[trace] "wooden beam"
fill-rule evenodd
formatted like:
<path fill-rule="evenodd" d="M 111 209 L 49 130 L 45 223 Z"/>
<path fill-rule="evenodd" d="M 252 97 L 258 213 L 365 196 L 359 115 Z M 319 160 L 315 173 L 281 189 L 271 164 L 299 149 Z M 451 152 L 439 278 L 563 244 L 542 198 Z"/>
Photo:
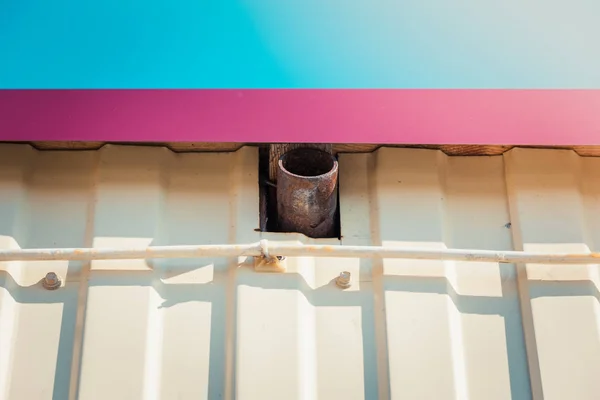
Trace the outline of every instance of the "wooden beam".
<path fill-rule="evenodd" d="M 345 153 L 364 153 L 374 151 L 381 147 L 410 148 L 435 149 L 452 156 L 487 156 L 500 155 L 514 147 L 573 150 L 581 156 L 600 157 L 600 146 L 526 146 L 500 145 L 433 145 L 429 144 L 413 145 L 400 145 L 362 144 L 343 143 L 343 144 L 331 144 L 332 154 Z M 235 151 L 244 146 L 269 146 L 269 144 L 247 143 L 168 142 L 156 142 L 152 143 L 144 142 L 118 142 L 112 144 L 119 144 L 149 146 L 164 146 L 176 152 L 224 152 Z M 51 141 L 49 142 L 17 142 L 29 144 L 40 150 L 95 150 L 101 148 L 106 142 L 65 141 L 59 142 Z M 0 142 L 1 143 L 16 143 L 14 142 Z"/>

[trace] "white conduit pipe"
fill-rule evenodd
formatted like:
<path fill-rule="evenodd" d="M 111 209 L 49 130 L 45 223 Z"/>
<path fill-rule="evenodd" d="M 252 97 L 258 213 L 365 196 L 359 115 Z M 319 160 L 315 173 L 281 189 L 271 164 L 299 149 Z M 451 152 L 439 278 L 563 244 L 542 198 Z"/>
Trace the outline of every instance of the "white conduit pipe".
<path fill-rule="evenodd" d="M 372 258 L 387 258 L 484 262 L 554 264 L 600 264 L 600 253 L 571 254 L 567 253 L 547 253 L 516 251 L 473 250 L 461 249 L 437 249 L 409 248 L 386 246 L 350 246 L 314 245 L 271 243 L 264 239 L 257 243 L 242 245 L 212 245 L 160 246 L 124 249 L 106 248 L 91 248 L 31 249 L 0 250 L 0 261 L 87 260 L 134 259 L 225 257 L 250 256 L 267 256 L 349 257 Z"/>

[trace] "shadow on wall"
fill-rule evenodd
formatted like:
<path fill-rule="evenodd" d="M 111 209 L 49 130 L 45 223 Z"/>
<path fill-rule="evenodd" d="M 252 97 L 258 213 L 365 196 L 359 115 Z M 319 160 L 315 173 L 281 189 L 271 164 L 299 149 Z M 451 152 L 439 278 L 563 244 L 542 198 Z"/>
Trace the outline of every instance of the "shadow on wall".
<path fill-rule="evenodd" d="M 227 262 L 205 259 L 188 264 L 188 260 L 176 260 L 154 270 L 138 271 L 95 271 L 89 283 L 91 290 L 96 287 L 130 287 L 141 286 L 154 288 L 163 301 L 158 308 L 169 308 L 188 302 L 206 302 L 212 305 L 210 335 L 209 395 L 221 393 L 224 384 L 225 358 L 226 303 L 233 300 L 226 296 L 226 275 L 221 273 L 214 274 L 214 280 L 197 284 L 170 284 L 161 279 L 176 276 L 170 272 L 189 273 L 204 266 L 220 271 L 227 270 Z M 528 386 L 525 352 L 523 347 L 519 305 L 512 297 L 465 296 L 457 293 L 447 278 L 435 277 L 410 277 L 384 276 L 384 291 L 438 294 L 450 298 L 460 314 L 497 315 L 504 318 L 512 392 L 514 398 L 525 398 Z M 376 343 L 373 320 L 373 290 L 342 291 L 332 282 L 313 290 L 300 273 L 272 274 L 254 274 L 248 262 L 237 266 L 245 285 L 269 289 L 298 291 L 314 307 L 363 307 L 363 350 L 365 378 L 365 394 L 370 396 L 377 392 Z M 40 284 L 21 287 L 7 271 L 0 271 L 0 286 L 7 289 L 13 299 L 19 304 L 50 304 L 59 303 L 64 305 L 55 381 L 54 398 L 61 398 L 68 393 L 73 345 L 75 335 L 74 316 L 78 307 L 77 290 L 68 290 L 70 286 L 79 286 L 77 281 L 67 281 L 65 288 L 55 291 L 45 291 Z M 531 298 L 565 296 L 591 296 L 600 302 L 600 293 L 592 281 L 566 281 L 544 282 L 531 282 Z M 176 265 L 180 261 L 184 262 L 186 266 Z M 510 264 L 501 268 L 514 268 Z"/>

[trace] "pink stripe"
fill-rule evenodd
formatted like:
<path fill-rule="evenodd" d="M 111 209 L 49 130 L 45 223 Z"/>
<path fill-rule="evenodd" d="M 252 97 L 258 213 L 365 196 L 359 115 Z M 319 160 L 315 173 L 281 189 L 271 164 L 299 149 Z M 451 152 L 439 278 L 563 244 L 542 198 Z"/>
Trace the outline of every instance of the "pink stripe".
<path fill-rule="evenodd" d="M 131 141 L 276 142 L 387 143 L 422 144 L 520 144 L 543 145 L 600 145 L 600 90 L 302 90 L 0 90 L 0 141 Z"/>

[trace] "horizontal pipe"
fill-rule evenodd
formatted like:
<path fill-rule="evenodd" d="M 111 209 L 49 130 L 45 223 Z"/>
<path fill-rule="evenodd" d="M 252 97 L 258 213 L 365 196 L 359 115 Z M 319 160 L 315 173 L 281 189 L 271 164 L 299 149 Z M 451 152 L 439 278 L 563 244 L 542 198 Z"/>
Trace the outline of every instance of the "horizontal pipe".
<path fill-rule="evenodd" d="M 104 248 L 87 248 L 39 249 L 20 249 L 0 250 L 0 261 L 82 260 L 139 259 L 178 258 L 226 257 L 249 256 L 298 256 L 323 257 L 392 258 L 430 260 L 445 260 L 478 262 L 557 264 L 600 264 L 600 253 L 571 254 L 567 253 L 540 253 L 536 252 L 459 249 L 431 249 L 384 246 L 344 246 L 271 243 L 263 239 L 258 243 L 239 245 L 158 246 L 153 247 L 124 249 Z"/>
<path fill-rule="evenodd" d="M 229 257 L 242 256 L 257 256 L 262 254 L 259 243 L 246 245 L 195 245 L 173 246 L 156 246 L 141 248 L 118 249 L 114 248 L 67 248 L 0 250 L 0 261 L 34 261 L 57 260 L 95 260 L 140 259 L 177 258 Z"/>

